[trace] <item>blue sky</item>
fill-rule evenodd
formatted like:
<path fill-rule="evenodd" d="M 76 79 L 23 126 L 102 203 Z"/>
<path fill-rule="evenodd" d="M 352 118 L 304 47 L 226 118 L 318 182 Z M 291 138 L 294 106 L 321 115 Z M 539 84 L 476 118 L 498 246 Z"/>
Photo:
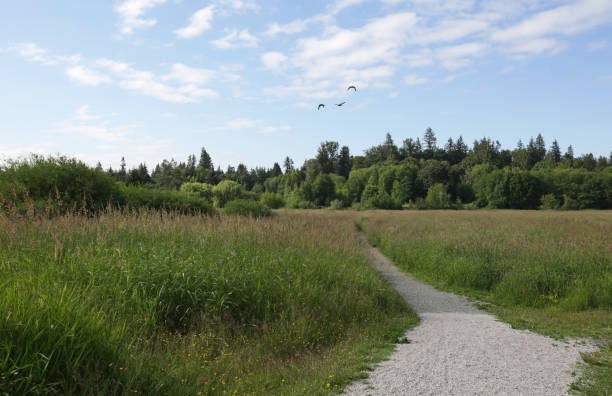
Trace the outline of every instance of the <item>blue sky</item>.
<path fill-rule="evenodd" d="M 377 0 L 296 1 L 266 0 L 54 0 L 23 0 L 5 3 L 0 17 L 0 87 L 0 157 L 15 157 L 29 152 L 74 155 L 92 164 L 117 167 L 122 155 L 131 167 L 145 161 L 151 167 L 166 157 L 182 161 L 205 146 L 216 165 L 270 166 L 288 155 L 298 164 L 313 156 L 321 140 L 337 140 L 357 154 L 382 140 L 389 131 L 399 146 L 404 138 L 422 136 L 428 125 L 434 129 L 440 143 L 460 135 L 469 143 L 484 136 L 497 138 L 507 149 L 542 132 L 548 146 L 555 137 L 564 150 L 571 143 L 577 155 L 588 152 L 608 156 L 612 147 L 612 2 L 608 0 Z M 345 91 L 351 83 L 359 87 L 357 92 Z M 328 104 L 324 110 L 316 111 L 318 103 Z M 347 101 L 341 109 L 332 104 Z"/>

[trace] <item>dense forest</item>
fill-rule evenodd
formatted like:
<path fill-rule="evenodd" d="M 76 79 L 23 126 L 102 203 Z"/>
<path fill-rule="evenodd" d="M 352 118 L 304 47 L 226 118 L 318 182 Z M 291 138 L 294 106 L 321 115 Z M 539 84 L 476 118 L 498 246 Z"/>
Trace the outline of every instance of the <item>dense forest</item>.
<path fill-rule="evenodd" d="M 20 183 L 34 201 L 42 202 L 54 194 L 68 203 L 79 200 L 85 191 L 90 193 L 90 201 L 104 205 L 113 200 L 131 206 L 210 211 L 212 207 L 223 208 L 227 202 L 239 199 L 243 201 L 260 201 L 265 207 L 315 208 L 320 207 L 365 209 L 370 208 L 394 209 L 497 208 L 530 209 L 612 209 L 612 156 L 595 158 L 591 153 L 575 157 L 571 145 L 563 152 L 555 139 L 549 147 L 540 134 L 525 145 L 521 140 L 514 149 L 502 149 L 500 143 L 489 138 L 474 141 L 470 148 L 461 137 L 439 144 L 433 129 L 427 128 L 422 139 L 406 138 L 399 147 L 388 133 L 383 143 L 369 148 L 361 155 L 351 155 L 349 148 L 334 141 L 321 142 L 315 156 L 298 168 L 289 156 L 269 169 L 258 167 L 249 170 L 246 165 L 229 166 L 226 170 L 216 167 L 207 151 L 202 147 L 199 158 L 191 154 L 184 163 L 165 159 L 150 172 L 145 163 L 128 170 L 122 157 L 120 169 L 103 170 L 100 164 L 94 169 L 87 168 L 92 175 L 74 178 L 64 171 L 51 171 L 56 167 L 84 168 L 85 164 L 64 158 L 48 159 L 33 157 L 28 161 L 10 161 L 0 169 L 0 190 L 4 197 L 17 197 L 15 183 Z"/>

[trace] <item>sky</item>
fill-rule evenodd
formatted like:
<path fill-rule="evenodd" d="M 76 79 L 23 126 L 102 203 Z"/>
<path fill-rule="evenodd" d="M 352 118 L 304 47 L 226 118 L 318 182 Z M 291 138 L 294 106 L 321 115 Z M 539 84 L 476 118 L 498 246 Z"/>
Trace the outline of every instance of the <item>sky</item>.
<path fill-rule="evenodd" d="M 504 148 L 514 148 L 520 138 L 525 142 L 541 133 L 549 147 L 556 138 L 563 150 L 572 143 L 575 154 L 609 155 L 612 148 L 612 0 L 296 0 L 22 0 L 3 3 L 0 21 L 0 158 L 14 158 L 31 153 L 72 155 L 90 164 L 117 167 L 123 155 L 129 167 L 145 162 L 150 168 L 164 159 L 184 160 L 205 146 L 215 165 L 271 166 L 289 156 L 299 165 L 315 155 L 319 142 L 333 140 L 349 146 L 354 156 L 383 141 L 388 131 L 399 146 L 408 137 L 421 137 L 428 126 L 436 132 L 439 145 L 460 135 L 469 143 L 486 136 L 499 140 Z M 357 91 L 346 89 L 355 84 Z"/>

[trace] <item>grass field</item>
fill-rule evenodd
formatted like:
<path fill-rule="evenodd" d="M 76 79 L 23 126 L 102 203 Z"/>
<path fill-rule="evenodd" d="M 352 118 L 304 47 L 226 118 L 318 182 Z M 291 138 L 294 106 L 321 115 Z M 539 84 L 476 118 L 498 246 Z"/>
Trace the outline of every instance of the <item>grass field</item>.
<path fill-rule="evenodd" d="M 110 212 L 94 217 L 68 215 L 49 219 L 0 215 L 0 394 L 266 394 L 324 394 L 336 392 L 373 362 L 390 352 L 393 342 L 404 330 L 416 324 L 417 317 L 369 265 L 363 245 L 356 236 L 352 213 L 308 212 L 284 212 L 271 218 L 256 220 L 240 217 L 183 216 L 157 212 Z"/>
<path fill-rule="evenodd" d="M 370 241 L 405 271 L 442 289 L 468 295 L 493 304 L 483 307 L 517 328 L 524 328 L 554 337 L 588 337 L 598 339 L 602 346 L 601 352 L 585 356 L 586 365 L 583 378 L 573 386 L 585 394 L 608 395 L 612 392 L 612 211 L 561 212 L 541 211 L 448 211 L 391 212 L 377 211 L 360 214 L 360 224 Z"/>

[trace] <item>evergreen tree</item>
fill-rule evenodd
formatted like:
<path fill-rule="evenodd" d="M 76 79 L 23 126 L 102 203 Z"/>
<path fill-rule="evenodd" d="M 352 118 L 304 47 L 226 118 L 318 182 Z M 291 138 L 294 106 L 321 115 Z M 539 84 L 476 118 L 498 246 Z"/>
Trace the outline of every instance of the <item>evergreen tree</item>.
<path fill-rule="evenodd" d="M 512 153 L 512 168 L 517 169 L 526 170 L 528 167 L 528 155 L 527 151 L 524 146 L 522 140 L 517 143 L 517 147 Z"/>
<path fill-rule="evenodd" d="M 561 151 L 558 143 L 556 139 L 553 142 L 549 153 L 550 157 L 555 164 L 561 161 Z"/>
<path fill-rule="evenodd" d="M 426 148 L 426 152 L 430 158 L 433 154 L 437 147 L 436 145 L 437 141 L 437 139 L 434 132 L 432 128 L 428 127 L 425 132 L 424 136 L 424 140 Z"/>
<path fill-rule="evenodd" d="M 569 160 L 570 164 L 573 162 L 574 158 L 574 153 L 572 145 L 571 145 L 569 146 L 568 146 L 567 150 L 564 156 L 565 159 Z"/>
<path fill-rule="evenodd" d="M 468 152 L 468 148 L 463 139 L 461 135 L 460 135 L 455 144 L 454 149 L 454 158 L 456 162 L 454 163 L 458 163 L 460 162 L 467 156 Z"/>
<path fill-rule="evenodd" d="M 452 155 L 452 154 L 455 149 L 455 145 L 451 136 L 449 138 L 444 148 L 448 156 Z"/>
<path fill-rule="evenodd" d="M 272 177 L 274 177 L 282 175 L 283 173 L 280 166 L 277 162 L 275 162 L 272 169 Z"/>
<path fill-rule="evenodd" d="M 209 169 L 213 170 L 214 168 L 210 155 L 207 152 L 204 147 L 202 147 L 199 161 L 198 166 L 200 168 L 205 169 Z"/>
<path fill-rule="evenodd" d="M 536 163 L 544 160 L 546 155 L 546 148 L 544 140 L 541 134 L 538 134 L 535 141 L 535 147 L 536 151 L 537 159 Z"/>
<path fill-rule="evenodd" d="M 195 174 L 196 162 L 196 157 L 194 154 L 190 154 L 188 158 L 186 166 L 186 175 L 188 178 L 192 178 Z"/>
<path fill-rule="evenodd" d="M 414 158 L 418 158 L 422 157 L 423 153 L 423 150 L 421 142 L 419 138 L 417 136 L 415 143 L 415 147 L 416 157 Z"/>
<path fill-rule="evenodd" d="M 351 169 L 351 161 L 349 147 L 347 146 L 343 146 L 340 151 L 336 173 L 346 178 L 349 176 Z"/>
<path fill-rule="evenodd" d="M 409 158 L 407 157 L 417 158 L 420 153 L 418 153 L 417 148 L 416 142 L 411 138 L 406 138 L 403 142 L 402 148 L 400 150 L 400 154 L 402 158 Z"/>
<path fill-rule="evenodd" d="M 127 174 L 125 158 L 123 156 L 121 159 L 120 165 L 120 169 L 118 172 L 118 179 L 121 181 L 125 181 Z"/>
<path fill-rule="evenodd" d="M 284 161 L 285 174 L 287 174 L 291 172 L 294 168 L 294 161 L 288 156 L 287 156 Z"/>

